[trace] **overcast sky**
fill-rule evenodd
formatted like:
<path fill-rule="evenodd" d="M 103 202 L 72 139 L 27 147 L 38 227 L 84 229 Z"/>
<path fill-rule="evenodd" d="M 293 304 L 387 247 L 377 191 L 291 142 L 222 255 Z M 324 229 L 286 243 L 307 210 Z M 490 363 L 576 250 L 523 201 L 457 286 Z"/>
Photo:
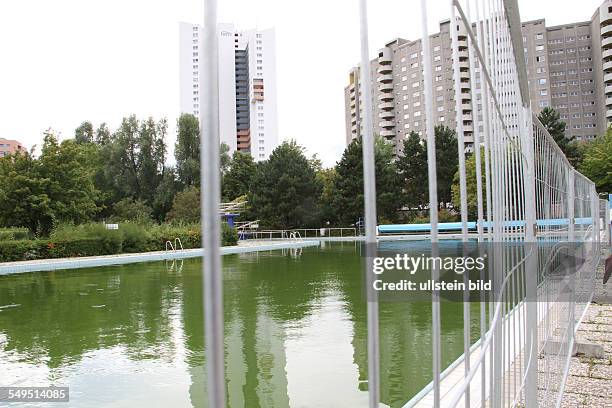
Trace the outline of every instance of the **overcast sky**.
<path fill-rule="evenodd" d="M 178 21 L 202 22 L 202 0 L 19 0 L 0 2 L 0 137 L 19 140 L 29 148 L 41 143 L 43 130 L 51 126 L 64 138 L 71 137 L 75 128 L 84 120 L 91 120 L 95 126 L 106 121 L 114 130 L 122 117 L 133 113 L 141 117 L 168 118 L 170 125 L 168 143 L 173 146 L 179 104 L 178 83 Z M 317 153 L 327 165 L 332 165 L 341 156 L 345 138 L 343 89 L 347 82 L 348 70 L 359 61 L 358 0 L 219 0 L 219 22 L 234 22 L 240 28 L 276 26 L 280 139 L 295 139 L 312 153 Z M 420 0 L 370 0 L 370 50 L 373 55 L 386 41 L 398 37 L 415 39 L 420 37 Z M 523 21 L 545 17 L 548 25 L 589 20 L 602 0 L 518 0 Z M 450 16 L 449 0 L 429 0 L 430 33 L 438 31 L 438 22 Z"/>

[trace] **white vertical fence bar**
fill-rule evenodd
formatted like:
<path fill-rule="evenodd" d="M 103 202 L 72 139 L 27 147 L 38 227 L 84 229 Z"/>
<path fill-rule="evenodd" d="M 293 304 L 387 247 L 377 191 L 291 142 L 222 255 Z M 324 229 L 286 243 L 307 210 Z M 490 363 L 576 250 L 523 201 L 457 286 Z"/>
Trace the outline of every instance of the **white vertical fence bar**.
<path fill-rule="evenodd" d="M 432 62 L 427 17 L 427 7 L 426 0 L 421 0 L 422 47 L 423 58 L 424 91 L 425 99 L 427 150 L 429 206 L 431 230 L 432 256 L 436 258 L 438 251 L 438 209 L 435 132 L 434 123 L 432 69 Z M 434 407 L 439 408 L 440 404 L 441 345 L 441 336 L 440 313 L 439 292 L 435 290 L 432 293 L 432 359 L 433 381 Z M 435 263 L 432 269 L 432 279 L 436 282 L 439 278 L 439 272 Z"/>
<path fill-rule="evenodd" d="M 455 104 L 455 116 L 457 139 L 458 165 L 460 193 L 460 205 L 462 240 L 464 244 L 464 249 L 468 239 L 468 230 L 467 226 L 468 218 L 466 177 L 465 154 L 465 144 L 462 103 L 462 91 L 460 67 L 459 54 L 459 39 L 458 26 L 465 25 L 469 23 L 456 18 L 455 4 L 455 0 L 450 0 L 451 17 L 450 28 L 453 68 Z M 468 297 L 463 304 L 463 331 L 464 355 L 469 356 L 470 344 L 470 303 Z M 464 371 L 466 376 L 469 372 L 470 368 L 470 362 L 469 358 L 464 358 Z M 465 393 L 465 406 L 470 407 L 470 392 L 469 386 Z M 467 274 L 464 274 L 464 281 L 467 281 Z M 465 293 L 469 296 L 469 291 Z M 475 85 L 471 82 L 470 86 Z"/>
<path fill-rule="evenodd" d="M 372 265 L 372 260 L 375 255 L 375 249 L 377 241 L 376 234 L 376 200 L 374 154 L 374 142 L 372 116 L 371 83 L 368 30 L 367 5 L 367 0 L 360 0 L 360 30 L 361 62 L 360 72 L 363 101 L 363 126 L 362 137 L 363 159 L 365 228 L 366 262 L 366 285 L 368 285 L 367 293 L 372 292 L 371 296 L 376 297 L 375 292 L 369 290 L 373 278 Z M 372 299 L 368 298 L 367 303 L 368 384 L 369 404 L 371 408 L 377 407 L 380 399 L 379 348 L 379 342 L 378 303 L 376 298 Z"/>
<path fill-rule="evenodd" d="M 209 406 L 219 408 L 225 407 L 224 355 L 223 292 L 220 249 L 220 219 L 218 213 L 220 198 L 219 151 L 219 124 L 218 55 L 217 0 L 204 0 L 204 38 L 203 47 L 204 51 L 202 79 L 203 90 L 201 98 L 204 107 L 200 117 L 201 151 L 201 194 L 202 232 L 204 253 L 203 266 L 204 281 L 203 285 L 206 359 L 208 374 L 208 396 Z"/>

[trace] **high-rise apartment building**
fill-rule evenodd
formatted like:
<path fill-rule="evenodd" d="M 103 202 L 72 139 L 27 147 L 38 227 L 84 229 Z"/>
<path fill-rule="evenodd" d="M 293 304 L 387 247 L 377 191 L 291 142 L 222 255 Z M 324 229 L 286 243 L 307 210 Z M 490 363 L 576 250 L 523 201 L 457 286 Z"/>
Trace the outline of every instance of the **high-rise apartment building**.
<path fill-rule="evenodd" d="M 566 123 L 566 135 L 581 140 L 589 140 L 603 133 L 612 121 L 612 0 L 606 0 L 588 21 L 547 27 L 544 19 L 521 23 L 532 109 L 537 113 L 546 106 L 552 106 Z M 371 64 L 373 90 L 374 132 L 394 142 L 398 153 L 401 149 L 403 140 L 412 130 L 424 136 L 424 106 L 421 40 L 412 41 L 397 39 L 385 44 Z M 432 75 L 436 107 L 434 122 L 455 128 L 455 110 L 453 68 L 450 35 L 450 21 L 443 21 L 440 25 L 440 32 L 431 36 Z M 476 62 L 474 76 L 476 84 L 470 84 L 470 67 L 467 49 L 467 31 L 459 21 L 458 27 L 459 49 L 459 64 L 461 84 L 461 119 L 464 124 L 466 147 L 472 147 L 474 126 L 482 128 L 482 105 L 480 95 L 480 73 Z M 359 80 L 359 67 L 354 67 L 349 74 L 349 83 L 345 90 L 346 143 L 360 135 L 362 110 Z"/>
<path fill-rule="evenodd" d="M 19 141 L 15 140 L 11 140 L 3 138 L 0 138 L 0 157 L 4 157 L 18 152 L 23 152 L 26 150 L 23 146 Z"/>
<path fill-rule="evenodd" d="M 278 142 L 277 94 L 275 37 L 274 29 L 238 31 L 232 24 L 220 24 L 218 28 L 219 32 L 219 114 L 221 142 L 226 143 L 230 148 L 230 153 L 236 150 L 250 153 L 255 161 L 266 160 Z M 203 54 L 202 49 L 202 30 L 201 26 L 180 22 L 180 108 L 182 113 L 190 113 L 200 117 L 201 99 L 201 86 L 199 78 Z"/>

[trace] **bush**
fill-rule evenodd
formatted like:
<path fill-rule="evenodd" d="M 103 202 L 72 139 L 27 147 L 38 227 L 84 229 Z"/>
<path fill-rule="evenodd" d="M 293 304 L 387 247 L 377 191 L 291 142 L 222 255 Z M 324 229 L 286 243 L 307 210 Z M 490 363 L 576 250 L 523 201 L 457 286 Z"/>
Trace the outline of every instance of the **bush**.
<path fill-rule="evenodd" d="M 164 250 L 166 242 L 170 241 L 174 246 L 176 237 L 180 239 L 184 249 L 201 248 L 201 230 L 198 224 L 175 225 L 167 224 L 146 226 L 129 222 L 120 224 L 118 230 L 108 230 L 102 223 L 78 225 L 80 226 L 66 225 L 59 227 L 46 239 L 8 240 L 0 241 L 0 262 L 57 258 L 106 255 Z M 222 246 L 236 245 L 238 241 L 238 233 L 223 222 L 222 227 Z"/>
<path fill-rule="evenodd" d="M 200 219 L 200 191 L 198 188 L 192 187 L 181 192 L 177 193 L 174 199 L 172 207 L 167 216 L 168 221 L 175 222 L 197 223 Z"/>
<path fill-rule="evenodd" d="M 152 222 L 152 209 L 144 201 L 128 199 L 126 198 L 114 204 L 112 215 L 109 220 L 115 222 L 129 221 L 143 224 Z"/>
<path fill-rule="evenodd" d="M 228 224 L 224 223 L 222 223 L 222 246 L 232 246 L 237 245 L 238 241 L 238 234 L 235 228 L 231 228 Z"/>
<path fill-rule="evenodd" d="M 26 228 L 0 228 L 0 241 L 11 240 L 22 240 L 31 239 L 32 235 L 30 231 Z"/>

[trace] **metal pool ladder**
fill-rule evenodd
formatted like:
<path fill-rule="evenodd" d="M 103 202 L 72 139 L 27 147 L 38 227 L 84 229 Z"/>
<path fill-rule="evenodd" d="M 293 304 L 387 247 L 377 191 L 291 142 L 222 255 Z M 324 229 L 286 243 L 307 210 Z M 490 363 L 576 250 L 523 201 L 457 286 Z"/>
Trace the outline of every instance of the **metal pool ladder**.
<path fill-rule="evenodd" d="M 168 254 L 169 250 L 171 250 L 173 254 L 174 253 L 178 250 L 184 251 L 184 249 L 181 241 L 179 237 L 174 238 L 174 246 L 171 240 L 166 241 L 165 245 L 166 257 Z"/>

